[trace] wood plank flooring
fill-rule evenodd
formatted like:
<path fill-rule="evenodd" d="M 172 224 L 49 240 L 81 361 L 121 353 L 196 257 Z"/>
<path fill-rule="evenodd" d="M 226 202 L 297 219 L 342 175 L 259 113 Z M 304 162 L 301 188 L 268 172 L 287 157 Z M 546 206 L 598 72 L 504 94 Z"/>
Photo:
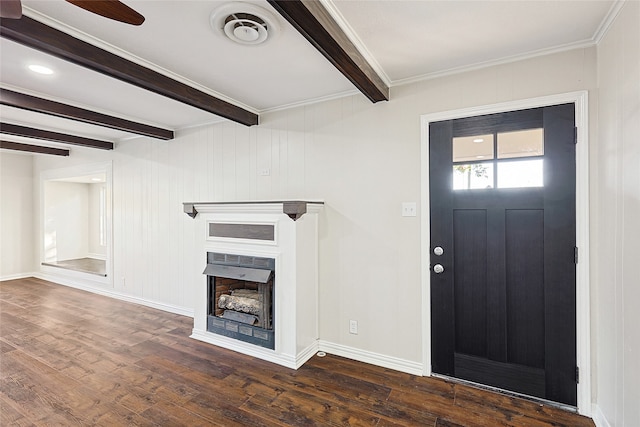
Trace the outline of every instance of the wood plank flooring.
<path fill-rule="evenodd" d="M 559 409 L 438 379 L 414 376 L 330 355 L 322 358 L 316 356 L 296 371 L 229 351 L 188 338 L 192 327 L 192 319 L 30 278 L 0 282 L 0 426 L 44 425 L 111 426 L 127 425 L 156 426 L 434 426 L 445 427 L 474 426 L 594 426 L 591 420 Z"/>

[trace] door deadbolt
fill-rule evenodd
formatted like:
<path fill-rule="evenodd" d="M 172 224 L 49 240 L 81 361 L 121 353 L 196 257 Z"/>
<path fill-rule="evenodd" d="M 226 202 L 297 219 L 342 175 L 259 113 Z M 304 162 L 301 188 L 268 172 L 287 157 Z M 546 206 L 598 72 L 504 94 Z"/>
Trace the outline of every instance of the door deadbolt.
<path fill-rule="evenodd" d="M 444 267 L 440 264 L 436 264 L 433 269 L 433 270 L 436 274 L 440 274 L 444 272 Z"/>
<path fill-rule="evenodd" d="M 435 247 L 433 251 L 435 255 L 439 256 L 443 255 L 444 251 L 442 247 L 438 246 L 436 247 Z"/>

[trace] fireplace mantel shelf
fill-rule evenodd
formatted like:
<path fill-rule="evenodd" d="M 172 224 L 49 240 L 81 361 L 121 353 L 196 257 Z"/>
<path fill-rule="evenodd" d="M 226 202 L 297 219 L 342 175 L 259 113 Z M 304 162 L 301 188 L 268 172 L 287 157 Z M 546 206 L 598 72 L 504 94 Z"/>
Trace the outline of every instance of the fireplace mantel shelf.
<path fill-rule="evenodd" d="M 266 210 L 276 212 L 281 212 L 287 215 L 295 221 L 307 212 L 309 207 L 322 207 L 324 201 L 298 200 L 285 200 L 283 201 L 240 201 L 218 202 L 184 202 L 183 204 L 185 213 L 192 218 L 195 218 L 199 212 L 209 212 L 230 211 L 240 209 L 246 212 L 255 209 L 263 211 Z"/>

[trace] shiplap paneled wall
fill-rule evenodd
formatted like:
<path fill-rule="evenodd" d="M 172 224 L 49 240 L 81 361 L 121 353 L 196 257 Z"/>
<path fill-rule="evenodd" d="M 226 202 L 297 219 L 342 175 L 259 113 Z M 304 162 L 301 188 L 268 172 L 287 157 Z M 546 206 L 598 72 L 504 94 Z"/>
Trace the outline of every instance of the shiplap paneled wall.
<path fill-rule="evenodd" d="M 594 90 L 596 86 L 596 48 L 574 50 L 393 88 L 390 102 L 372 104 L 359 95 L 262 115 L 260 126 L 249 128 L 227 123 L 180 131 L 176 140 L 165 142 L 141 138 L 119 143 L 113 153 L 76 149 L 68 159 L 37 158 L 36 172 L 83 162 L 113 161 L 114 267 L 113 290 L 186 311 L 191 310 L 196 302 L 192 298 L 194 286 L 203 286 L 204 255 L 194 249 L 199 238 L 194 221 L 182 212 L 183 201 L 224 201 L 307 198 L 324 200 L 326 204 L 319 218 L 320 236 L 319 260 L 320 270 L 320 339 L 337 345 L 420 364 L 422 356 L 420 241 L 420 217 L 401 217 L 401 202 L 416 202 L 420 207 L 420 118 L 422 114 L 580 90 Z M 348 332 L 349 320 L 359 321 L 358 335 Z M 589 98 L 595 105 L 596 95 Z"/>
<path fill-rule="evenodd" d="M 592 210 L 593 259 L 592 276 L 597 285 L 592 292 L 594 323 L 597 345 L 593 358 L 596 365 L 597 411 L 611 426 L 640 426 L 640 327 L 640 313 L 637 306 L 640 301 L 640 132 L 640 1 L 627 1 L 598 47 L 598 75 L 599 97 L 598 143 L 590 158 L 598 169 L 592 176 L 593 191 L 597 193 L 597 202 Z"/>

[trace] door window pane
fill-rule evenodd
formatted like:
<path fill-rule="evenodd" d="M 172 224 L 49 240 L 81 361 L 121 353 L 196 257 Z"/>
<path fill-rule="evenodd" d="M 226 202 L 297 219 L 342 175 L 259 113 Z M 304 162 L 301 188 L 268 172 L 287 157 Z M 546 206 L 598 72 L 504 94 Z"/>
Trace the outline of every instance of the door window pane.
<path fill-rule="evenodd" d="M 486 135 L 481 135 L 465 137 L 457 137 L 453 138 L 453 162 L 472 161 L 476 161 L 484 159 L 489 160 L 494 158 L 494 138 L 492 134 L 488 134 Z"/>
<path fill-rule="evenodd" d="M 459 164 L 453 166 L 453 186 L 454 190 L 478 189 L 493 188 L 493 163 L 478 163 L 474 164 Z"/>
<path fill-rule="evenodd" d="M 536 159 L 534 160 L 512 161 L 499 162 L 497 168 L 497 188 L 503 188 L 541 187 L 544 185 L 543 180 L 543 159 Z"/>
<path fill-rule="evenodd" d="M 542 128 L 536 129 L 529 129 L 521 131 L 498 133 L 497 138 L 498 159 L 536 156 L 540 156 L 544 155 L 544 137 Z"/>

